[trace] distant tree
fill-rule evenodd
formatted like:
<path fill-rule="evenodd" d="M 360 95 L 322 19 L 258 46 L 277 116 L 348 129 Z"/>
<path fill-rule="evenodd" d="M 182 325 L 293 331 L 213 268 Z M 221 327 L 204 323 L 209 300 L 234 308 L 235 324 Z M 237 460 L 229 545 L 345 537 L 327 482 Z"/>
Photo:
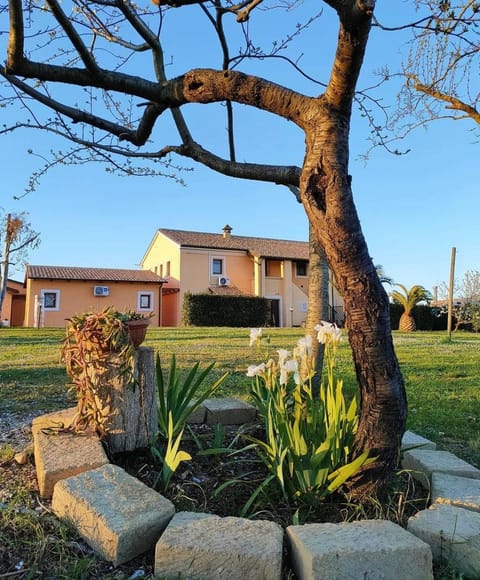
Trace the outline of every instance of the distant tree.
<path fill-rule="evenodd" d="M 411 332 L 416 330 L 416 324 L 412 312 L 413 308 L 418 304 L 425 301 L 427 302 L 432 299 L 430 292 L 420 285 L 415 285 L 408 289 L 403 284 L 396 284 L 402 291 L 393 290 L 391 294 L 391 297 L 394 302 L 400 304 L 404 309 L 399 322 L 399 331 Z"/>
<path fill-rule="evenodd" d="M 454 301 L 452 315 L 455 321 L 454 331 L 458 330 L 462 327 L 470 327 L 477 332 L 480 330 L 480 271 L 476 270 L 467 270 L 461 281 L 456 280 L 454 284 Z M 448 297 L 448 285 L 443 281 L 439 286 L 439 295 L 446 301 Z M 445 311 L 447 306 L 442 306 Z"/>
<path fill-rule="evenodd" d="M 10 266 L 15 266 L 26 258 L 28 249 L 36 248 L 40 242 L 39 233 L 35 232 L 26 218 L 26 213 L 15 214 L 7 213 L 2 221 L 0 231 L 0 245 L 2 248 L 0 256 L 0 310 L 1 310 L 6 292 Z"/>
<path fill-rule="evenodd" d="M 416 16 L 415 21 L 399 26 L 390 26 L 385 22 L 377 23 L 382 29 L 392 31 L 410 29 L 412 35 L 409 44 L 409 50 L 400 71 L 394 71 L 387 69 L 383 71 L 385 80 L 402 77 L 404 82 L 399 93 L 398 107 L 391 117 L 387 126 L 396 128 L 400 137 L 417 127 L 438 119 L 469 120 L 480 126 L 480 82 L 478 72 L 480 61 L 480 5 L 478 1 L 468 0 L 415 0 Z"/>

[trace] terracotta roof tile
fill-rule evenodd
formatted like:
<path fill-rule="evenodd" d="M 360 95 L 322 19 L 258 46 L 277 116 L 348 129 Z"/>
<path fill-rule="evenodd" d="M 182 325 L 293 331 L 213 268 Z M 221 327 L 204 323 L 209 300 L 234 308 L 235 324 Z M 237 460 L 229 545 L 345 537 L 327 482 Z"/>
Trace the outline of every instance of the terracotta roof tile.
<path fill-rule="evenodd" d="M 156 274 L 148 270 L 135 270 L 123 269 L 101 268 L 75 267 L 28 265 L 26 271 L 26 278 L 37 279 L 66 280 L 126 282 L 159 283 L 163 279 Z"/>
<path fill-rule="evenodd" d="M 168 229 L 162 228 L 158 231 L 176 243 L 183 247 L 211 248 L 222 250 L 234 250 L 247 251 L 253 255 L 270 258 L 308 260 L 309 256 L 308 246 L 308 242 L 242 236 L 232 235 L 225 237 L 221 234 L 217 234 Z"/>

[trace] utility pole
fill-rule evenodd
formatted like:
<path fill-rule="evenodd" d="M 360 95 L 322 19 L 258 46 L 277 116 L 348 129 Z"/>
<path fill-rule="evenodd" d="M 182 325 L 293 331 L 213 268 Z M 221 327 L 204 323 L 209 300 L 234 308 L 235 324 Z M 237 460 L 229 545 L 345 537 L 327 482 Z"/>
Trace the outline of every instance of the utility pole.
<path fill-rule="evenodd" d="M 454 283 L 455 268 L 456 248 L 452 247 L 451 253 L 450 270 L 449 290 L 448 301 L 448 308 L 447 329 L 448 339 L 451 340 L 452 326 L 453 303 Z"/>

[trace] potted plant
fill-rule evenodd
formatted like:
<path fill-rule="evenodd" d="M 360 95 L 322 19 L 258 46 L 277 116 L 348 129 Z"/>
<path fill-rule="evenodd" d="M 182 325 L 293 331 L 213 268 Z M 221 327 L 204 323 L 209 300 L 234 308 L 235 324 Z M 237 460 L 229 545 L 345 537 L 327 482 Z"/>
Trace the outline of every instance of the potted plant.
<path fill-rule="evenodd" d="M 127 312 L 119 313 L 121 321 L 127 326 L 129 338 L 134 347 L 137 348 L 142 344 L 145 339 L 147 330 L 152 316 L 150 313 L 146 314 L 137 312 L 129 309 Z"/>

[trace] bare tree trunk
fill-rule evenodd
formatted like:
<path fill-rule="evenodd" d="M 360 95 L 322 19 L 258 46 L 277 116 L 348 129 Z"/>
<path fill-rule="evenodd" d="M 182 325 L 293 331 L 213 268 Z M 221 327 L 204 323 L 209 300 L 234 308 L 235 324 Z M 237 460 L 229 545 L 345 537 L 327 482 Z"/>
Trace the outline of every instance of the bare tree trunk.
<path fill-rule="evenodd" d="M 5 224 L 5 231 L 4 248 L 2 254 L 2 260 L 0 266 L 0 311 L 1 311 L 6 293 L 6 291 L 8 280 L 8 276 L 10 255 L 10 245 L 11 241 L 9 237 L 9 225 L 11 214 L 7 214 Z"/>
<path fill-rule="evenodd" d="M 393 346 L 391 334 L 388 299 L 369 254 L 354 204 L 348 167 L 348 140 L 349 118 L 339 114 L 336 118 L 330 110 L 329 116 L 321 115 L 307 138 L 307 153 L 301 178 L 301 193 L 303 202 L 311 223 L 323 248 L 343 299 L 349 339 L 352 350 L 360 396 L 360 420 L 355 442 L 356 454 L 366 450 L 379 459 L 368 466 L 355 483 L 355 492 L 360 495 L 381 490 L 384 483 L 396 468 L 399 449 L 406 422 L 407 406 L 403 380 Z"/>
<path fill-rule="evenodd" d="M 314 229 L 309 223 L 309 276 L 308 299 L 308 306 L 306 322 L 306 333 L 314 338 L 316 334 L 315 327 L 322 320 L 328 320 L 329 312 L 329 295 L 328 291 L 329 283 L 329 268 L 325 254 Z M 324 354 L 324 345 L 320 344 L 317 340 L 313 340 L 312 345 L 313 356 L 315 363 L 316 375 L 313 377 L 312 384 L 315 396 L 318 396 L 323 366 Z"/>

